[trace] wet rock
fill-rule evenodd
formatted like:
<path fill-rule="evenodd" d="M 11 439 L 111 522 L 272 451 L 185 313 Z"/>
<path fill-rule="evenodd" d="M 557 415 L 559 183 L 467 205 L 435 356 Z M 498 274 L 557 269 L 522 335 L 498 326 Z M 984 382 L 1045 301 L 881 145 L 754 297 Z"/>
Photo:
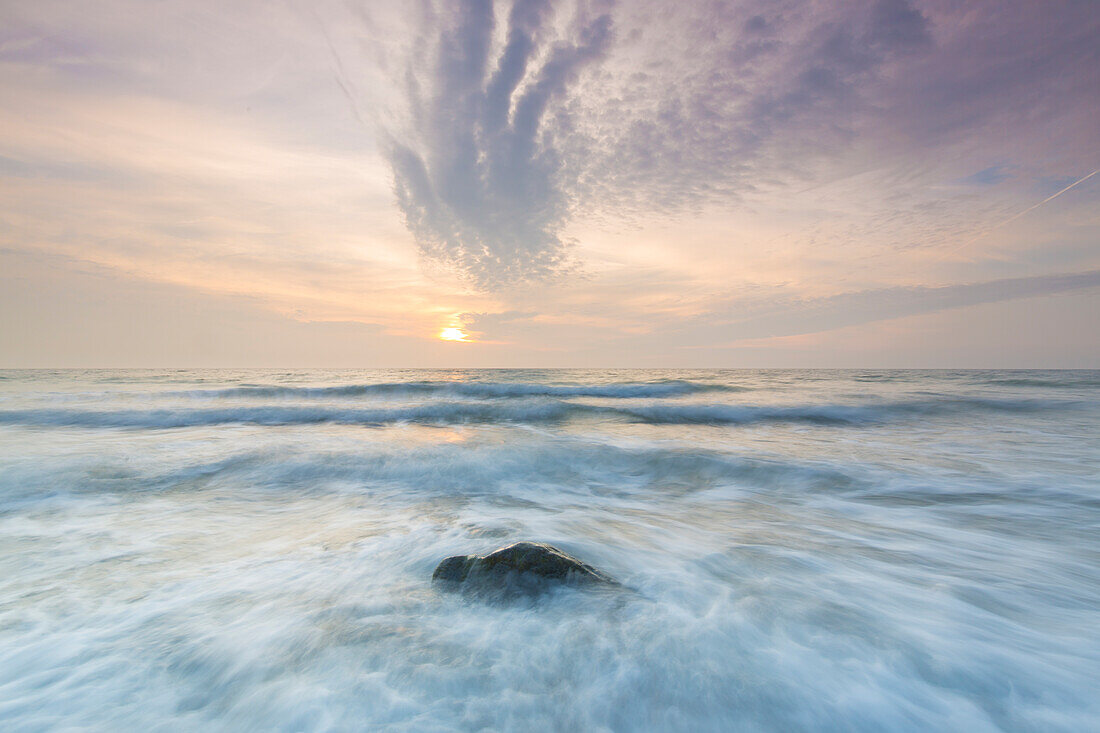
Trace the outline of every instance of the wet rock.
<path fill-rule="evenodd" d="M 517 595 L 534 596 L 559 586 L 594 586 L 613 587 L 619 585 L 610 576 L 554 547 L 543 543 L 519 542 L 483 556 L 471 555 L 449 557 L 440 562 L 433 574 L 433 583 L 447 590 L 459 590 L 465 593 L 487 596 L 511 597 Z"/>

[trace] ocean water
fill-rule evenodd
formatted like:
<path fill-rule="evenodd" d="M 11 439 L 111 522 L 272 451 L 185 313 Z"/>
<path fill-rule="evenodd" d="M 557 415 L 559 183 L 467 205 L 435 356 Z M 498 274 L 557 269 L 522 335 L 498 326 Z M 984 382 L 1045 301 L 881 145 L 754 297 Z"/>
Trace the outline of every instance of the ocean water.
<path fill-rule="evenodd" d="M 911 730 L 1100 730 L 1100 371 L 576 371 L 553 370 L 371 371 L 0 371 L 0 730 L 9 731 L 680 730 L 684 731 Z M 566 589 L 534 601 L 492 605 L 438 591 L 429 583 L 433 567 L 446 555 L 487 551 L 521 538 L 550 542 L 613 575 L 628 588 L 615 595 Z"/>

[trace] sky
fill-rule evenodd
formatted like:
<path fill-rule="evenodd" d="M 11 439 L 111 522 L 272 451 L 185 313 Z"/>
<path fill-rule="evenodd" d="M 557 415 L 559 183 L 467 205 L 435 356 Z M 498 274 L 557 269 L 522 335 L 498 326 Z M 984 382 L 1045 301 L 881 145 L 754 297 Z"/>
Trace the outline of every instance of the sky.
<path fill-rule="evenodd" d="M 1100 5 L 1093 0 L 705 0 L 364 2 L 163 0 L 75 2 L 0 0 L 0 367 L 1100 367 Z"/>

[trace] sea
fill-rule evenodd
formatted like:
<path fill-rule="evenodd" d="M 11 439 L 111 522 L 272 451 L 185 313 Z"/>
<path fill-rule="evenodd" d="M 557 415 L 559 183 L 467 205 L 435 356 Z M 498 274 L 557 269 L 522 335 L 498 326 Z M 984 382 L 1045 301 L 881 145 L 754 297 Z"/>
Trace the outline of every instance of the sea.
<path fill-rule="evenodd" d="M 1100 724 L 1100 371 L 530 370 L 0 370 L 0 731 L 1096 731 Z M 550 543 L 619 580 L 622 590 L 605 594 L 569 587 L 512 602 L 492 602 L 432 586 L 434 566 L 450 554 L 480 554 L 522 539 Z"/>

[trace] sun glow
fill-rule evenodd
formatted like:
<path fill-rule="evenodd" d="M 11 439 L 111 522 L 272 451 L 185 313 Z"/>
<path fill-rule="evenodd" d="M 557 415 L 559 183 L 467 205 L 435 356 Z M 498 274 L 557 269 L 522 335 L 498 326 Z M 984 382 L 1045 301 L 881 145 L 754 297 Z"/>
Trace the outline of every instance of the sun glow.
<path fill-rule="evenodd" d="M 443 340 L 461 342 L 469 342 L 468 334 L 456 327 L 443 328 L 438 337 Z"/>

